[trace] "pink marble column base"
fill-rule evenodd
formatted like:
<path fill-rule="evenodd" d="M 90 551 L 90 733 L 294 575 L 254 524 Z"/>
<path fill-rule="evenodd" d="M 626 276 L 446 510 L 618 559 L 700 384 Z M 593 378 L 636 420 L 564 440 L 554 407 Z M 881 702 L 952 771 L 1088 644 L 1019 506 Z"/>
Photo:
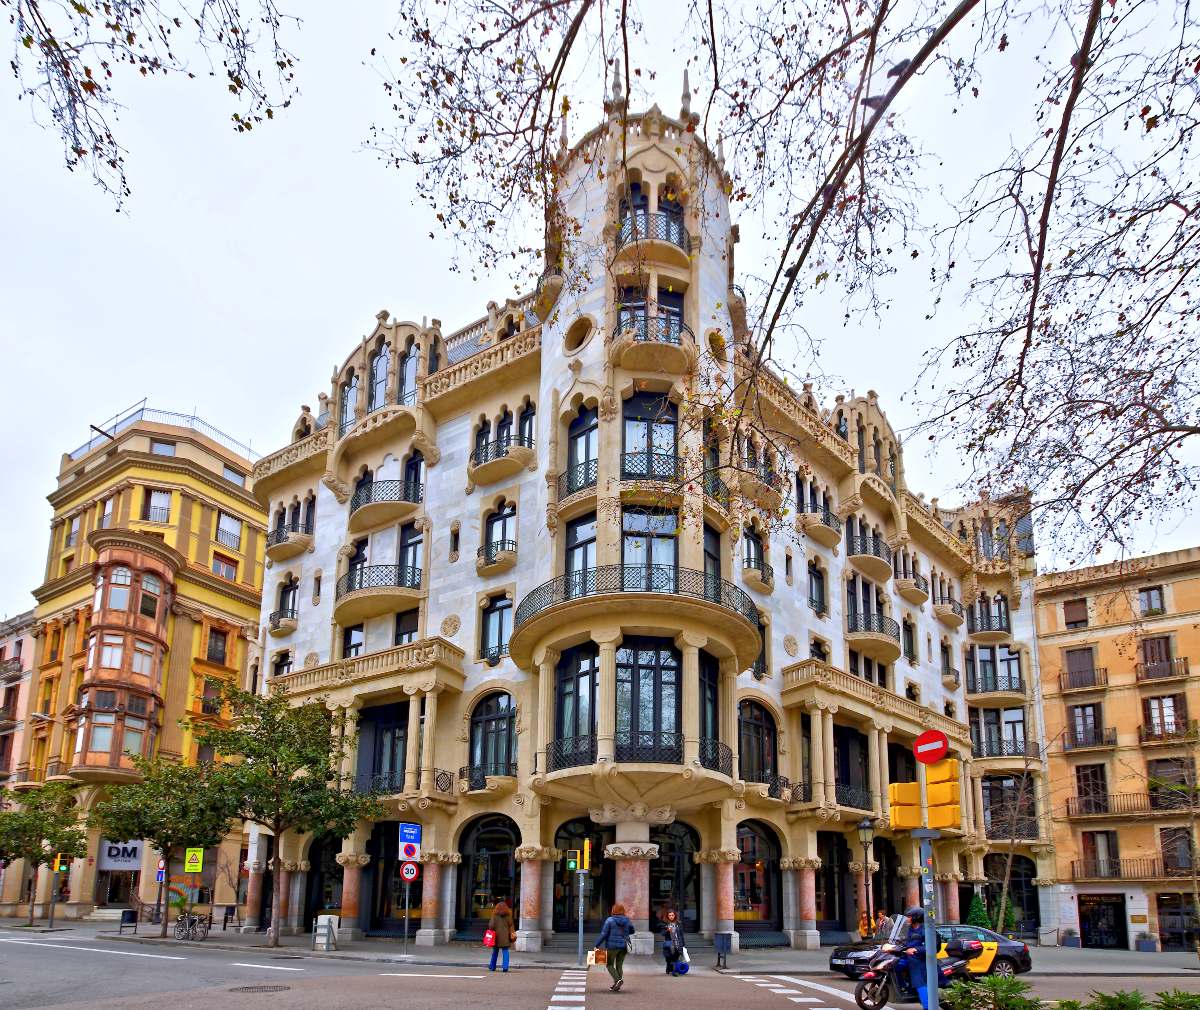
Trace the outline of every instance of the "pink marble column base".
<path fill-rule="evenodd" d="M 734 866 L 732 862 L 723 861 L 715 864 L 716 907 L 716 932 L 731 932 L 734 927 Z"/>
<path fill-rule="evenodd" d="M 625 906 L 628 917 L 632 920 L 637 931 L 644 932 L 649 930 L 649 863 L 647 859 L 632 858 L 616 860 L 616 902 Z"/>
<path fill-rule="evenodd" d="M 427 863 L 422 865 L 422 898 L 420 911 L 422 928 L 437 928 L 440 905 L 440 891 L 441 865 L 436 863 Z"/>
<path fill-rule="evenodd" d="M 799 885 L 799 916 L 801 929 L 816 929 L 816 900 L 815 869 L 810 867 L 803 867 L 798 871 Z"/>
<path fill-rule="evenodd" d="M 905 879 L 905 895 L 906 909 L 920 905 L 920 885 L 919 878 L 915 876 L 910 876 Z"/>
<path fill-rule="evenodd" d="M 520 887 L 520 910 L 519 929 L 534 931 L 539 930 L 542 900 L 542 878 L 540 861 L 528 860 L 522 864 Z"/>

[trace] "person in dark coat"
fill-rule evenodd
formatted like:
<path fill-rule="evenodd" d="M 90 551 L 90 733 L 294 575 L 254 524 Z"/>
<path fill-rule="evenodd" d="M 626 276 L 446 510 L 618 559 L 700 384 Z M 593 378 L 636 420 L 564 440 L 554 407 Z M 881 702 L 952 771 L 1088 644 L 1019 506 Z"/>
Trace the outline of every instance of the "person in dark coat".
<path fill-rule="evenodd" d="M 495 944 L 492 949 L 489 970 L 494 972 L 496 968 L 498 955 L 502 954 L 502 972 L 508 972 L 510 963 L 510 948 L 515 938 L 512 925 L 513 921 L 511 907 L 501 898 L 497 903 L 489 920 L 487 928 L 493 930 L 495 935 Z"/>
<path fill-rule="evenodd" d="M 926 948 L 924 928 L 924 911 L 919 907 L 914 907 L 905 913 L 910 929 L 905 944 L 905 966 L 909 974 L 910 981 L 920 1001 L 923 1010 L 928 1010 L 928 984 L 926 966 Z"/>
<path fill-rule="evenodd" d="M 677 966 L 681 960 L 685 943 L 683 930 L 676 913 L 673 909 L 667 909 L 662 918 L 663 954 L 666 964 L 666 974 L 678 977 L 680 973 Z"/>
<path fill-rule="evenodd" d="M 607 953 L 607 969 L 613 980 L 610 991 L 619 992 L 624 983 L 623 965 L 627 951 L 627 943 L 634 930 L 633 922 L 627 917 L 625 908 L 621 903 L 613 904 L 610 916 L 605 919 L 596 949 L 604 948 Z"/>

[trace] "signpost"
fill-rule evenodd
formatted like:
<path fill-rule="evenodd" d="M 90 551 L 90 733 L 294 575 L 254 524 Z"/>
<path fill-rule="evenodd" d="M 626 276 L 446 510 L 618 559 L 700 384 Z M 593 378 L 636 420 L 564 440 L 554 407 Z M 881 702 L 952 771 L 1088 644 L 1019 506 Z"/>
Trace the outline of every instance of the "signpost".
<path fill-rule="evenodd" d="M 945 733 L 939 730 L 930 729 L 925 731 L 918 736 L 914 742 L 913 749 L 915 759 L 922 764 L 933 764 L 941 761 L 947 756 L 949 749 L 949 740 Z"/>
<path fill-rule="evenodd" d="M 59 873 L 62 867 L 63 858 L 61 853 L 57 853 L 55 857 L 52 866 L 52 874 L 51 891 L 47 929 L 53 929 L 54 921 L 54 913 L 58 890 Z"/>
<path fill-rule="evenodd" d="M 936 930 L 937 908 L 932 841 L 941 837 L 940 831 L 928 828 L 928 789 L 926 768 L 921 768 L 918 775 L 922 827 L 912 831 L 912 837 L 920 839 L 921 883 L 921 904 L 924 912 L 925 961 L 928 1010 L 939 1010 L 939 974 L 937 966 L 938 940 Z M 949 741 L 945 733 L 938 730 L 927 730 L 919 735 L 913 743 L 914 758 L 924 766 L 936 764 L 946 758 L 949 750 Z"/>
<path fill-rule="evenodd" d="M 399 826 L 399 848 L 401 860 L 419 862 L 421 853 L 422 835 L 422 828 L 420 824 L 401 822 Z"/>
<path fill-rule="evenodd" d="M 158 862 L 158 867 L 156 875 L 158 885 L 154 917 L 152 921 L 156 924 L 161 923 L 164 912 L 163 907 L 164 886 L 166 875 L 166 863 L 164 859 L 160 858 Z"/>
<path fill-rule="evenodd" d="M 409 926 L 410 896 L 410 889 L 411 883 L 419 879 L 420 869 L 418 863 L 407 861 L 402 863 L 399 870 L 401 878 L 404 882 L 404 929 L 403 956 L 407 956 Z M 405 825 L 401 824 L 401 835 L 403 839 L 403 827 L 414 827 L 414 825 Z M 418 848 L 419 846 L 419 826 L 415 826 L 418 830 Z"/>
<path fill-rule="evenodd" d="M 204 851 L 202 847 L 187 847 L 185 851 L 185 857 L 184 872 L 190 874 L 198 874 L 203 871 Z M 197 885 L 193 876 L 190 889 L 188 914 L 191 915 L 193 910 Z"/>

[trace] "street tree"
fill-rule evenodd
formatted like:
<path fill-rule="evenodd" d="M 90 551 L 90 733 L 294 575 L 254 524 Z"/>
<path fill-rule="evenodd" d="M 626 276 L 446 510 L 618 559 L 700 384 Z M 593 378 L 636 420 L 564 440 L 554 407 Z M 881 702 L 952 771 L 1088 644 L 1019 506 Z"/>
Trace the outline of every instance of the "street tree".
<path fill-rule="evenodd" d="M 51 867 L 59 854 L 69 861 L 87 855 L 86 833 L 80 826 L 74 786 L 64 782 L 51 782 L 18 794 L 9 792 L 0 806 L 0 861 L 7 863 L 22 859 L 30 878 L 30 893 L 28 923 L 32 927 L 39 871 L 42 866 Z"/>
<path fill-rule="evenodd" d="M 150 760 L 135 756 L 133 760 L 141 776 L 140 781 L 111 786 L 106 797 L 95 806 L 90 817 L 91 825 L 100 828 L 107 837 L 143 839 L 158 851 L 165 864 L 164 881 L 170 881 L 172 864 L 187 847 L 212 848 L 218 846 L 231 828 L 238 810 L 237 798 L 231 792 L 229 777 L 220 775 L 211 764 L 187 765 L 158 758 Z M 167 914 L 163 907 L 160 936 L 167 936 Z"/>
<path fill-rule="evenodd" d="M 281 889 L 278 882 L 284 833 L 323 832 L 340 838 L 349 835 L 360 820 L 378 816 L 382 810 L 374 795 L 355 792 L 339 773 L 350 742 L 344 727 L 319 698 L 294 704 L 280 691 L 263 697 L 227 684 L 222 687 L 222 701 L 229 716 L 222 723 L 196 722 L 193 727 L 201 745 L 211 746 L 220 763 L 214 774 L 223 780 L 223 788 L 228 789 L 239 817 L 268 829 L 276 840 L 271 864 L 278 881 L 272 892 L 272 915 L 267 944 L 278 947 Z"/>

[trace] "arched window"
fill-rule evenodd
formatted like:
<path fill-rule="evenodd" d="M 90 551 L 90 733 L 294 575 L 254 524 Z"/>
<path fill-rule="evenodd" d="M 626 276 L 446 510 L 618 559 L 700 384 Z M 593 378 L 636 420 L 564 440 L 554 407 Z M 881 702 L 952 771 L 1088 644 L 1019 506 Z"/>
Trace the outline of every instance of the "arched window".
<path fill-rule="evenodd" d="M 547 771 L 594 763 L 596 757 L 596 704 L 599 669 L 598 647 L 591 641 L 564 651 L 556 671 L 555 739 L 548 748 Z"/>
<path fill-rule="evenodd" d="M 275 528 L 280 531 L 286 527 L 287 515 L 285 507 L 281 505 L 275 513 Z"/>
<path fill-rule="evenodd" d="M 503 592 L 488 599 L 481 615 L 481 657 L 490 664 L 495 665 L 503 657 L 508 655 L 513 611 L 513 601 Z"/>
<path fill-rule="evenodd" d="M 111 572 L 109 580 L 110 584 L 107 603 L 107 609 L 125 611 L 129 610 L 130 596 L 130 588 L 132 581 L 132 573 L 130 569 L 122 566 L 114 568 Z"/>
<path fill-rule="evenodd" d="M 501 451 L 511 443 L 512 437 L 513 424 L 514 420 L 511 411 L 506 409 L 497 421 L 496 430 L 496 441 Z"/>
<path fill-rule="evenodd" d="M 491 441 L 491 421 L 484 416 L 480 422 L 475 432 L 474 447 L 474 461 L 477 465 L 488 460 L 489 456 L 489 445 Z"/>
<path fill-rule="evenodd" d="M 616 651 L 616 727 L 615 756 L 617 761 L 683 763 L 683 737 L 679 731 L 681 723 L 680 653 L 670 641 L 650 638 L 626 638 Z"/>
<path fill-rule="evenodd" d="M 390 349 L 385 342 L 371 357 L 369 361 L 369 384 L 368 411 L 374 411 L 386 405 Z"/>
<path fill-rule="evenodd" d="M 295 576 L 291 576 L 280 586 L 279 595 L 279 604 L 278 609 L 283 617 L 295 617 L 297 606 L 299 582 Z"/>
<path fill-rule="evenodd" d="M 744 568 L 750 569 L 763 570 L 764 564 L 764 550 L 762 538 L 758 531 L 750 526 L 746 526 L 743 531 L 743 550 Z"/>
<path fill-rule="evenodd" d="M 143 574 L 141 578 L 141 590 L 139 604 L 139 613 L 143 616 L 156 621 L 158 615 L 159 601 L 162 589 L 160 580 L 152 574 Z"/>
<path fill-rule="evenodd" d="M 438 342 L 436 338 L 431 337 L 428 352 L 428 364 L 427 371 L 429 375 L 436 373 L 440 367 L 440 359 L 438 347 Z"/>
<path fill-rule="evenodd" d="M 352 371 L 341 389 L 341 404 L 339 436 L 344 434 L 354 425 L 358 390 L 358 375 Z"/>
<path fill-rule="evenodd" d="M 408 405 L 415 402 L 417 377 L 418 349 L 414 346 L 414 341 L 410 338 L 406 344 L 404 352 L 400 359 L 399 366 L 398 403 Z"/>
<path fill-rule="evenodd" d="M 743 700 L 738 706 L 739 750 L 739 777 L 748 782 L 773 783 L 776 776 L 777 762 L 777 737 L 775 720 L 769 711 L 760 703 L 750 700 Z"/>
<path fill-rule="evenodd" d="M 404 467 L 405 499 L 411 501 L 420 501 L 423 487 L 425 470 L 423 455 L 419 450 L 414 449 L 406 462 Z"/>
<path fill-rule="evenodd" d="M 647 188 L 640 182 L 631 182 L 628 188 L 628 193 L 622 195 L 619 208 L 620 218 L 620 227 L 619 242 L 623 244 L 634 239 L 646 237 L 649 229 L 649 196 Z"/>
<path fill-rule="evenodd" d="M 369 469 L 365 469 L 356 481 L 355 486 L 356 495 L 359 491 L 368 496 L 373 483 L 373 472 Z"/>
<path fill-rule="evenodd" d="M 594 408 L 580 407 L 578 414 L 571 421 L 568 431 L 568 462 L 564 485 L 560 490 L 560 500 L 585 488 L 595 486 L 597 478 L 598 440 L 598 415 Z"/>
<path fill-rule="evenodd" d="M 531 448 L 534 444 L 534 431 L 536 412 L 535 405 L 531 402 L 527 402 L 519 415 L 517 444 Z"/>
<path fill-rule="evenodd" d="M 509 693 L 497 692 L 487 696 L 474 707 L 470 723 L 470 789 L 486 788 L 486 776 L 511 776 L 516 774 L 515 725 L 515 704 Z"/>
<path fill-rule="evenodd" d="M 495 551 L 516 549 L 516 507 L 514 502 L 502 500 L 494 511 L 488 515 L 486 524 L 485 545 Z"/>
<path fill-rule="evenodd" d="M 311 494 L 305 500 L 303 514 L 303 532 L 308 533 L 312 533 L 314 529 L 316 508 L 316 499 L 315 495 Z"/>

